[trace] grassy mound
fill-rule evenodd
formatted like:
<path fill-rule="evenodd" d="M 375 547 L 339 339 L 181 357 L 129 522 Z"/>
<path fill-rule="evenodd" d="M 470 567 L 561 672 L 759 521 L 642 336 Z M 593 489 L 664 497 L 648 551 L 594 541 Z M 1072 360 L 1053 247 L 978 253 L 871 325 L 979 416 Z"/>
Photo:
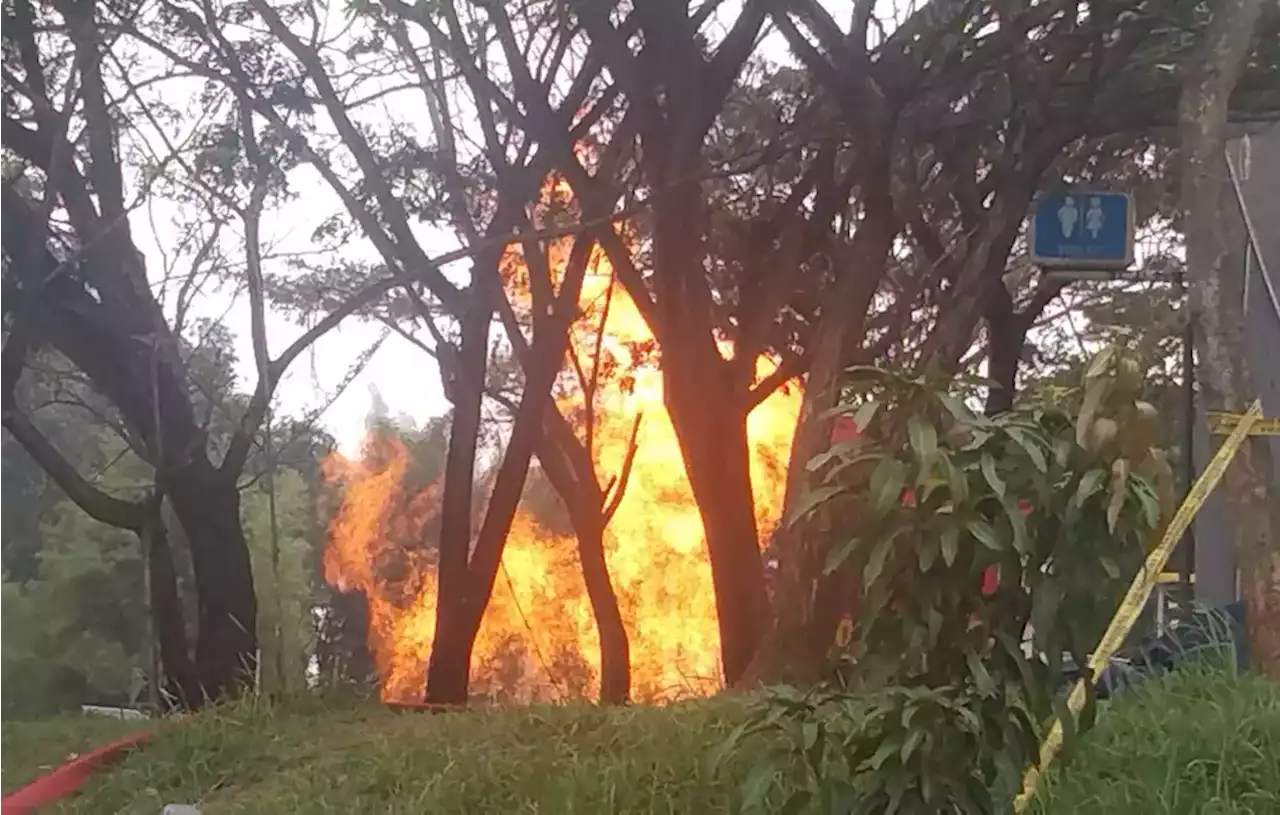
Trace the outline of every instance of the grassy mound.
<path fill-rule="evenodd" d="M 186 721 L 165 723 L 159 738 L 66 804 L 65 811 L 157 813 L 166 802 L 200 803 L 203 812 L 593 813 L 714 813 L 734 810 L 737 781 L 746 767 L 729 765 L 719 777 L 708 767 L 707 754 L 742 716 L 744 702 L 729 698 L 654 708 L 607 710 L 581 705 L 435 716 L 391 712 L 376 706 L 327 706 L 317 699 L 278 705 L 244 702 Z M 1047 779 L 1040 812 L 1098 812 L 1185 813 L 1280 812 L 1280 686 L 1261 679 L 1185 671 L 1134 691 L 1106 708 L 1073 765 Z M 4 788 L 11 789 L 66 753 L 111 738 L 129 724 L 79 719 L 32 723 L 4 722 Z M 83 732 L 56 748 L 58 732 L 67 737 L 76 725 L 95 728 L 96 742 Z"/>
<path fill-rule="evenodd" d="M 300 700 L 273 706 L 239 703 L 189 721 L 167 723 L 154 743 L 124 762 L 64 808 L 68 811 L 157 813 L 165 803 L 199 802 L 203 812 L 372 812 L 434 813 L 517 812 L 590 813 L 628 812 L 679 813 L 724 811 L 730 807 L 731 785 L 714 779 L 703 756 L 709 746 L 723 739 L 741 714 L 743 702 L 724 700 L 681 704 L 665 708 L 602 709 L 586 705 L 436 715 L 392 712 L 375 705 L 327 707 L 317 701 Z M 19 731 L 42 725 L 14 725 L 5 742 L 5 778 L 9 778 L 8 755 L 23 739 Z"/>

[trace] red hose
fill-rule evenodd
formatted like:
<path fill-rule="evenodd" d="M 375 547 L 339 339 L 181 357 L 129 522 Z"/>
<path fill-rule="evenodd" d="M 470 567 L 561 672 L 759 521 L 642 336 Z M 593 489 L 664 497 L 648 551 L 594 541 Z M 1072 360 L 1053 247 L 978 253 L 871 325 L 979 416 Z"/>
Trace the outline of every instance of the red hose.
<path fill-rule="evenodd" d="M 129 751 L 143 744 L 153 736 L 152 731 L 148 730 L 121 739 L 103 746 L 69 761 L 40 777 L 26 786 L 0 800 L 0 811 L 5 815 L 24 815 L 72 794 L 84 784 L 90 776 L 121 759 Z"/>

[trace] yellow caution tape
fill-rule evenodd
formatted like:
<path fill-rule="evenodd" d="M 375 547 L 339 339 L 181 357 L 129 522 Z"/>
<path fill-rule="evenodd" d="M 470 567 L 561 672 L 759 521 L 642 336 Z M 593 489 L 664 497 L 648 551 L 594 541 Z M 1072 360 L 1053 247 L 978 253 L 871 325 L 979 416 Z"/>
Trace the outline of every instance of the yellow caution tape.
<path fill-rule="evenodd" d="M 1226 435 L 1233 430 L 1242 418 L 1242 414 L 1231 413 L 1216 411 L 1212 411 L 1207 414 L 1208 423 L 1212 433 L 1219 435 Z M 1269 419 L 1260 419 L 1253 423 L 1249 436 L 1280 436 L 1280 418 L 1271 418 Z"/>
<path fill-rule="evenodd" d="M 1090 657 L 1084 674 L 1073 686 L 1067 700 L 1067 710 L 1074 719 L 1082 710 L 1087 696 L 1086 678 L 1098 676 L 1130 632 L 1152 592 L 1157 580 L 1176 544 L 1190 525 L 1196 513 L 1222 477 L 1235 454 L 1261 418 L 1261 400 L 1255 402 L 1247 413 L 1236 416 L 1231 432 L 1183 501 L 1159 543 L 1150 552 L 1143 566 L 1133 580 L 1117 611 Z M 1034 797 L 1041 776 L 1061 749 L 1064 731 L 1061 719 L 1057 718 L 1041 744 L 1038 762 L 1029 768 L 1024 775 L 1022 790 L 1014 802 L 1014 812 L 1019 815 L 1026 811 Z"/>

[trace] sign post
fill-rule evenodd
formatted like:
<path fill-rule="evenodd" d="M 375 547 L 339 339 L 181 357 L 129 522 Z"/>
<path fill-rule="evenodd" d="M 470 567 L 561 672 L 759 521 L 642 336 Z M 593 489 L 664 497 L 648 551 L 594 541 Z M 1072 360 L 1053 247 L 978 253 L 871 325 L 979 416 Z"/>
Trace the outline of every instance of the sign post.
<path fill-rule="evenodd" d="M 1140 271 L 1128 272 L 1134 261 L 1135 215 L 1132 196 L 1126 193 L 1083 190 L 1069 190 L 1040 197 L 1033 206 L 1029 231 L 1030 258 L 1048 279 L 1068 282 L 1155 278 Z M 1193 324 L 1189 321 L 1183 339 L 1183 375 L 1187 436 L 1185 440 L 1186 488 L 1190 490 L 1194 477 L 1194 454 L 1191 435 L 1194 427 L 1194 384 Z M 1189 530 L 1179 553 L 1184 562 L 1180 571 L 1189 595 L 1195 546 L 1194 532 Z M 1177 281 L 1179 292 L 1185 291 L 1181 279 Z"/>
<path fill-rule="evenodd" d="M 1070 191 L 1042 196 L 1034 206 L 1030 228 L 1031 261 L 1053 278 L 1072 280 L 1115 279 L 1133 263 L 1135 223 L 1133 200 L 1127 193 L 1092 191 Z"/>

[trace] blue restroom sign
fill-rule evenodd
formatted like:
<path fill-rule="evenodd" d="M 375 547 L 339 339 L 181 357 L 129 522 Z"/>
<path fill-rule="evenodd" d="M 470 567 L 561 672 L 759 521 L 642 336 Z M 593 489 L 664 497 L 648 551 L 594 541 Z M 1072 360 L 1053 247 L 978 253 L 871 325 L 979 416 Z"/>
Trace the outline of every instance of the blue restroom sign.
<path fill-rule="evenodd" d="M 1123 270 L 1133 262 L 1134 242 L 1134 217 L 1132 197 L 1125 193 L 1090 191 L 1069 191 L 1040 197 L 1034 206 L 1030 231 L 1031 260 L 1034 264 L 1053 269 L 1076 269 Z"/>

